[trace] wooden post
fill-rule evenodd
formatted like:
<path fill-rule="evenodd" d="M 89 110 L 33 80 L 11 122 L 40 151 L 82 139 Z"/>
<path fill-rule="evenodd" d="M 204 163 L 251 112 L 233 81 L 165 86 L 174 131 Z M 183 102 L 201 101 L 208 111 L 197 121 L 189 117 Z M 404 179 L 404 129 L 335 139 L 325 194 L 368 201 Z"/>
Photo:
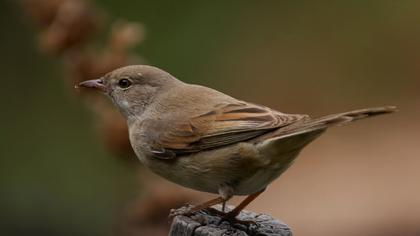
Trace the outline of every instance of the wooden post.
<path fill-rule="evenodd" d="M 292 236 L 292 233 L 289 227 L 281 221 L 274 219 L 270 216 L 265 214 L 256 214 L 256 213 L 244 210 L 236 218 L 243 221 L 252 221 L 256 223 L 247 225 L 239 223 L 231 223 L 221 220 L 221 216 L 214 215 L 207 211 L 200 211 L 189 216 L 185 216 L 181 215 L 174 218 L 170 229 L 169 236 L 219 236 L 223 235 L 230 236 L 228 235 L 243 236 Z M 227 210 L 233 209 L 233 206 L 228 206 Z M 220 209 L 220 204 L 214 208 Z"/>

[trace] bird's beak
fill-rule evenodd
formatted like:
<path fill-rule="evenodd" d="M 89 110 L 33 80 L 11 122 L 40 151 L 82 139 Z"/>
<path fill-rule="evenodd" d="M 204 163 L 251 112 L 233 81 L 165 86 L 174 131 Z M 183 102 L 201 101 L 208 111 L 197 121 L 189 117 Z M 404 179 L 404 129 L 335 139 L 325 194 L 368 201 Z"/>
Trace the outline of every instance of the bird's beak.
<path fill-rule="evenodd" d="M 89 88 L 95 89 L 103 92 L 107 92 L 106 85 L 105 87 L 104 83 L 102 79 L 93 79 L 95 80 L 90 80 L 84 81 L 79 83 L 76 87 L 80 87 Z"/>

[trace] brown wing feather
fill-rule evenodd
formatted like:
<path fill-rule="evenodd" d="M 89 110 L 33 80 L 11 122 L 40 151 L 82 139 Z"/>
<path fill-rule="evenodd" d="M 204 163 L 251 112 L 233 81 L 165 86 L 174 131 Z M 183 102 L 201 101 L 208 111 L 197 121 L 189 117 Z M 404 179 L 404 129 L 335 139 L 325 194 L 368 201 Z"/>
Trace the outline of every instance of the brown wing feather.
<path fill-rule="evenodd" d="M 159 137 L 159 150 L 163 149 L 169 152 L 179 155 L 201 151 L 231 144 L 253 138 L 280 127 L 286 126 L 299 120 L 307 116 L 303 115 L 295 115 L 280 113 L 269 108 L 248 103 L 242 102 L 236 103 L 220 104 L 210 111 L 194 117 L 190 118 L 188 122 L 183 123 L 173 124 L 167 129 L 160 132 Z"/>

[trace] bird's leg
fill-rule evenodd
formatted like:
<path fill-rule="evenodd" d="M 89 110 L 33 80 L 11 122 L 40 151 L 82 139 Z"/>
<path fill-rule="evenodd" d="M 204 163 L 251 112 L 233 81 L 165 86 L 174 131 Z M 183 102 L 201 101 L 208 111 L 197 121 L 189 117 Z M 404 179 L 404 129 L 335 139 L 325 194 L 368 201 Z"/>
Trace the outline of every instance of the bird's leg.
<path fill-rule="evenodd" d="M 227 201 L 234 195 L 234 191 L 233 187 L 230 186 L 226 184 L 222 184 L 224 185 L 221 185 L 218 191 L 220 196 L 226 200 L 222 202 L 222 212 L 225 212 L 226 204 Z"/>
<path fill-rule="evenodd" d="M 208 209 L 209 211 L 224 217 L 224 216 L 228 214 L 224 212 L 225 210 L 226 202 L 232 197 L 234 193 L 234 189 L 228 185 L 221 185 L 218 192 L 219 192 L 219 197 L 210 200 L 201 204 L 187 208 L 173 209 L 171 211 L 169 217 L 173 217 L 179 215 L 190 215 L 194 213 L 204 209 Z M 217 210 L 210 207 L 216 205 L 222 203 L 222 211 Z"/>
<path fill-rule="evenodd" d="M 226 201 L 223 197 L 220 196 L 216 198 L 203 203 L 193 207 L 192 209 L 191 207 L 191 213 L 199 211 L 210 207 L 214 205 L 222 203 Z"/>
<path fill-rule="evenodd" d="M 171 211 L 169 215 L 169 217 L 173 217 L 179 215 L 189 215 L 199 211 L 210 207 L 214 205 L 219 204 L 227 200 L 225 200 L 225 199 L 220 196 L 218 197 L 205 202 L 198 205 L 186 208 L 175 209 L 171 209 Z"/>
<path fill-rule="evenodd" d="M 192 211 L 195 212 L 208 208 L 209 208 L 214 205 L 222 203 L 222 210 L 224 213 L 225 206 L 227 201 L 232 197 L 234 193 L 234 189 L 228 185 L 221 185 L 218 192 L 219 192 L 219 197 L 216 198 L 196 206 L 192 208 Z"/>
<path fill-rule="evenodd" d="M 219 216 L 224 220 L 228 221 L 232 223 L 236 223 L 246 225 L 251 225 L 251 224 L 255 225 L 258 224 L 254 221 L 237 219 L 236 217 L 245 207 L 262 193 L 265 189 L 263 189 L 263 190 L 247 196 L 240 204 L 231 211 L 226 213 L 224 211 L 220 211 L 213 208 L 208 208 L 208 211 Z"/>
<path fill-rule="evenodd" d="M 242 202 L 231 211 L 226 214 L 223 218 L 227 220 L 233 220 L 243 209 L 263 192 L 266 190 L 264 189 L 257 192 L 247 196 Z"/>

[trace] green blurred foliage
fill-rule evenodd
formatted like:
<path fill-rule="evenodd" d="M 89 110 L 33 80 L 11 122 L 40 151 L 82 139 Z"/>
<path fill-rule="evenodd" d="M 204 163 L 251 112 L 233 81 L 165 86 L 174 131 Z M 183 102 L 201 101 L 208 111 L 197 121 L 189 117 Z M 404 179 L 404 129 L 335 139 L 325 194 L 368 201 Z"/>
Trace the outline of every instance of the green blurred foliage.
<path fill-rule="evenodd" d="M 272 106 L 283 111 L 300 113 L 326 111 L 382 104 L 396 104 L 404 107 L 405 101 L 418 100 L 420 28 L 419 1 L 200 1 L 178 2 L 161 0 L 149 1 L 127 1 L 97 0 L 97 4 L 107 12 L 109 20 L 121 18 L 144 23 L 147 33 L 146 40 L 136 51 L 150 63 L 165 69 L 184 81 L 207 85 L 244 99 Z M 63 79 L 59 60 L 44 55 L 37 50 L 35 30 L 24 16 L 16 1 L 0 1 L 0 52 L 1 90 L 0 182 L 1 186 L 0 205 L 1 222 L 10 235 L 31 232 L 42 232 L 46 235 L 111 235 L 121 200 L 134 191 L 133 170 L 106 152 L 94 131 L 91 117 L 81 101 L 75 97 Z"/>

